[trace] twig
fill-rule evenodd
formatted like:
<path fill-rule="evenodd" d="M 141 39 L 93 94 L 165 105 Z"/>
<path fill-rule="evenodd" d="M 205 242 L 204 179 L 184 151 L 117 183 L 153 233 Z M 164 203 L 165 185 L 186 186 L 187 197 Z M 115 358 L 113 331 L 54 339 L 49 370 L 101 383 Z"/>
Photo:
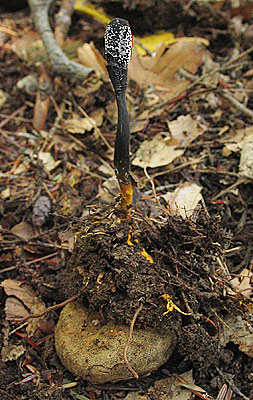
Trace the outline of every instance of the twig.
<path fill-rule="evenodd" d="M 55 19 L 56 23 L 55 30 L 55 40 L 57 44 L 57 45 L 61 47 L 64 41 L 66 35 L 71 24 L 71 18 L 74 8 L 74 0 L 63 0 L 60 8 L 58 13 L 56 15 Z"/>
<path fill-rule="evenodd" d="M 211 199 L 212 201 L 216 200 L 221 197 L 225 194 L 231 191 L 241 184 L 246 182 L 247 180 L 247 178 L 240 178 L 242 179 L 237 179 L 239 180 L 227 188 L 223 190 L 218 194 Z"/>
<path fill-rule="evenodd" d="M 135 370 L 131 367 L 127 358 L 127 353 L 132 337 L 133 329 L 137 318 L 143 307 L 143 306 L 142 302 L 136 311 L 131 322 L 128 339 L 124 350 L 124 360 L 129 371 L 133 374 L 134 378 L 138 379 L 139 377 Z"/>
<path fill-rule="evenodd" d="M 233 106 L 242 113 L 247 116 L 253 120 L 253 111 L 252 111 L 237 100 L 226 90 L 221 90 L 223 91 L 220 91 L 221 96 L 223 97 L 231 103 L 232 105 Z"/>
<path fill-rule="evenodd" d="M 70 61 L 68 57 L 64 54 L 60 47 L 55 42 L 53 33 L 49 24 L 48 17 L 48 11 L 52 0 L 28 0 L 29 5 L 31 10 L 35 27 L 39 34 L 42 40 L 52 65 L 54 71 L 59 74 L 66 76 L 75 80 L 84 80 L 88 76 L 92 69 L 84 66 L 73 61 Z"/>
<path fill-rule="evenodd" d="M 235 172 L 222 170 L 218 170 L 215 168 L 208 168 L 204 169 L 199 169 L 193 170 L 190 172 L 195 173 L 218 174 L 232 176 L 239 178 L 241 177 L 241 175 Z"/>
<path fill-rule="evenodd" d="M 186 167 L 190 165 L 194 165 L 202 162 L 206 157 L 207 156 L 201 156 L 201 157 L 195 160 L 189 161 L 172 168 L 165 170 L 161 172 L 156 173 L 152 175 L 152 179 L 165 174 L 178 171 L 185 168 Z"/>
<path fill-rule="evenodd" d="M 8 115 L 0 113 L 0 117 L 5 118 L 1 123 L 0 121 L 0 128 L 3 128 L 6 123 L 8 123 L 11 119 L 20 121 L 23 120 L 25 122 L 29 122 L 31 121 L 27 119 L 23 119 L 20 117 L 16 117 L 16 115 L 22 112 L 26 109 L 26 105 L 23 105 L 18 109 L 14 111 L 11 115 Z"/>
<path fill-rule="evenodd" d="M 37 314 L 31 314 L 23 318 L 18 319 L 14 319 L 13 321 L 18 322 L 22 322 L 26 321 L 30 319 L 42 317 L 43 316 L 49 312 L 57 309 L 63 307 L 69 303 L 72 302 L 77 299 L 78 295 L 76 295 L 71 298 L 61 303 L 49 307 L 41 313 Z"/>
<path fill-rule="evenodd" d="M 47 73 L 46 68 L 42 63 L 38 63 L 37 68 L 39 76 L 39 84 L 37 89 L 35 106 L 34 107 L 32 124 L 36 131 L 40 131 L 45 129 L 45 126 L 49 108 L 50 100 L 50 96 L 52 88 L 51 80 Z"/>

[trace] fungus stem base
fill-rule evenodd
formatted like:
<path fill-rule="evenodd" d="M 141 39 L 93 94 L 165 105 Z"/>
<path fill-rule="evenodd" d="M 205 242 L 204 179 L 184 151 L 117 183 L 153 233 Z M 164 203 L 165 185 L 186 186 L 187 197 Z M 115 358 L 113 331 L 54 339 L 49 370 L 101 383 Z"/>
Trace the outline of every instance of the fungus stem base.
<path fill-rule="evenodd" d="M 122 211 L 122 213 L 120 216 L 121 220 L 130 220 L 131 218 L 131 210 L 133 195 L 133 188 L 131 183 L 126 184 L 119 181 L 119 183 L 121 194 L 121 200 L 120 207 Z"/>

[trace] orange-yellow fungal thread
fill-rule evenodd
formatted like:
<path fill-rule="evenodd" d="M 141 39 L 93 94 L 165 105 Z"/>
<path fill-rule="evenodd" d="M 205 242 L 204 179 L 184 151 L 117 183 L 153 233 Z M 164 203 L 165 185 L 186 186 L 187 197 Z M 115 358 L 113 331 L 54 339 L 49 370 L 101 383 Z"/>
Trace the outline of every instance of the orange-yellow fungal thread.
<path fill-rule="evenodd" d="M 146 259 L 146 260 L 152 264 L 154 263 L 154 261 L 151 255 L 148 254 L 144 248 L 143 248 L 141 252 L 141 253 Z"/>

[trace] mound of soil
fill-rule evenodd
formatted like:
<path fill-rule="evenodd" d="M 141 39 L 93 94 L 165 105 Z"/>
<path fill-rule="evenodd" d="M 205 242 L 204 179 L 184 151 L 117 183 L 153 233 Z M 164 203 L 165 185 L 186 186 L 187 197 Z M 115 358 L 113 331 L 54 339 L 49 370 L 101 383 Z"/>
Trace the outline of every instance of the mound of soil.
<path fill-rule="evenodd" d="M 212 335 L 217 333 L 212 325 L 221 324 L 216 315 L 222 318 L 227 312 L 228 306 L 231 313 L 235 312 L 233 304 L 228 296 L 223 295 L 226 282 L 221 273 L 218 261 L 222 259 L 222 254 L 225 238 L 219 226 L 219 219 L 211 218 L 201 212 L 195 222 L 183 219 L 179 216 L 165 216 L 158 220 L 149 220 L 135 216 L 131 223 L 125 222 L 119 224 L 117 219 L 111 215 L 103 218 L 90 215 L 85 222 L 85 229 L 78 234 L 73 253 L 64 282 L 63 292 L 67 298 L 77 294 L 81 303 L 100 313 L 102 319 L 107 320 L 113 319 L 121 322 L 130 323 L 136 310 L 142 301 L 143 308 L 136 322 L 140 327 L 151 327 L 176 329 L 178 334 L 182 327 L 198 323 L 211 339 L 205 341 L 213 348 L 213 340 Z M 164 294 L 168 295 L 172 301 L 171 306 L 171 312 L 166 313 L 167 305 Z M 210 319 L 215 322 L 207 324 Z M 188 333 L 192 336 L 191 328 Z"/>

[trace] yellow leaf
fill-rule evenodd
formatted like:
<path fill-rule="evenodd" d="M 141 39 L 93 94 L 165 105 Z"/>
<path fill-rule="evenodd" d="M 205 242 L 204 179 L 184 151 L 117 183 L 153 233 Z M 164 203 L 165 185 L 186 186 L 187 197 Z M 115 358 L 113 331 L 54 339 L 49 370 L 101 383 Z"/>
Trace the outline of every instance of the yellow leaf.
<path fill-rule="evenodd" d="M 106 24 L 110 22 L 112 18 L 105 14 L 105 13 L 102 8 L 98 8 L 94 7 L 95 6 L 91 4 L 86 2 L 85 0 L 75 0 L 75 2 L 74 9 L 77 11 L 82 12 L 89 15 L 93 17 L 97 20 L 101 22 Z"/>
<path fill-rule="evenodd" d="M 141 38 L 137 36 L 138 41 L 140 41 L 143 46 L 150 51 L 153 52 L 155 51 L 158 44 L 161 43 L 165 43 L 166 45 L 171 44 L 175 42 L 175 38 L 173 34 L 169 32 L 160 32 L 155 34 L 146 36 Z M 137 50 L 140 55 L 146 55 L 146 51 L 140 46 L 137 43 L 136 46 Z"/>

